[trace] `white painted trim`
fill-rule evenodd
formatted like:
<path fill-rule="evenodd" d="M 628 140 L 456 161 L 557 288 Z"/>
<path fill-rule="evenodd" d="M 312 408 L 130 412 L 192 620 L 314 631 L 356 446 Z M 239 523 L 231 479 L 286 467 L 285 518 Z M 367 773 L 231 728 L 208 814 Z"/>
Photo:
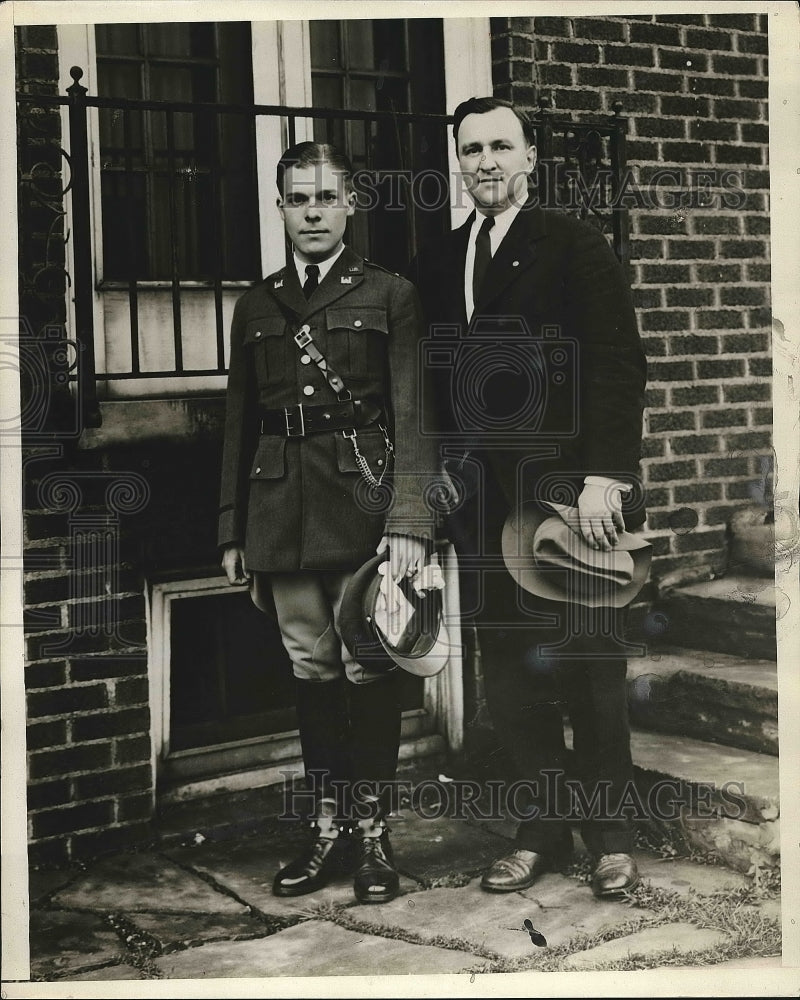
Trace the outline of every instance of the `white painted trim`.
<path fill-rule="evenodd" d="M 281 75 L 282 104 L 299 107 L 310 107 L 312 103 L 312 88 L 310 42 L 310 27 L 308 21 L 280 21 L 279 26 L 279 46 L 278 57 Z M 298 119 L 296 123 L 295 141 L 299 142 L 313 139 L 313 119 Z M 288 131 L 283 138 L 288 146 Z"/>
<path fill-rule="evenodd" d="M 285 264 L 284 241 L 275 237 L 276 232 L 281 232 L 282 225 L 276 204 L 277 189 L 274 182 L 275 166 L 285 146 L 285 126 L 280 120 L 266 116 L 257 116 L 255 121 L 256 139 L 256 180 L 258 200 L 261 266 L 262 275 L 268 275 Z M 252 41 L 253 89 L 255 103 L 278 105 L 282 103 L 282 67 L 278 56 L 281 47 L 279 23 L 274 21 L 253 21 L 251 25 Z"/>
<path fill-rule="evenodd" d="M 459 103 L 473 96 L 490 96 L 493 92 L 491 69 L 491 35 L 489 18 L 445 18 L 443 22 L 446 107 L 450 114 Z M 452 137 L 452 130 L 448 128 L 448 166 L 450 177 L 451 205 L 451 223 L 454 229 L 465 221 L 472 210 L 473 204 L 463 187 Z"/>
<path fill-rule="evenodd" d="M 94 270 L 93 303 L 95 370 L 101 372 L 106 371 L 106 351 L 104 305 L 102 292 L 97 290 L 97 284 L 102 275 L 103 254 L 101 204 L 101 184 L 99 154 L 99 130 L 97 109 L 92 108 L 88 110 L 87 137 L 89 160 L 89 196 L 90 228 L 92 243 L 92 259 Z M 69 71 L 72 66 L 79 66 L 84 71 L 80 83 L 93 95 L 97 93 L 96 56 L 94 26 L 87 24 L 57 24 L 59 94 L 63 95 L 73 82 Z M 70 276 L 74 276 L 74 241 L 70 238 L 66 245 L 66 266 Z M 74 293 L 68 294 L 68 330 L 75 335 Z M 69 135 L 68 109 L 64 106 L 61 110 L 62 132 L 66 149 Z M 72 200 L 68 197 L 65 224 L 72 234 Z M 102 399 L 107 395 L 107 383 L 101 380 L 97 385 L 98 397 Z"/>

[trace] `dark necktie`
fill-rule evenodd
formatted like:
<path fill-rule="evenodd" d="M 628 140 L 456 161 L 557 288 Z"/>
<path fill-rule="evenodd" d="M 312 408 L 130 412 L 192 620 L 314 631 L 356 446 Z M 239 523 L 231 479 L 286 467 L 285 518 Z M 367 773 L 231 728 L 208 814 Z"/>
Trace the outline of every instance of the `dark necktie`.
<path fill-rule="evenodd" d="M 494 224 L 494 217 L 486 217 L 481 226 L 475 241 L 475 252 L 472 287 L 473 291 L 473 304 L 477 303 L 479 295 L 491 258 L 490 231 Z"/>
<path fill-rule="evenodd" d="M 306 299 L 309 299 L 314 290 L 318 287 L 320 270 L 316 264 L 310 264 L 305 267 L 306 278 L 303 287 L 303 292 Z"/>

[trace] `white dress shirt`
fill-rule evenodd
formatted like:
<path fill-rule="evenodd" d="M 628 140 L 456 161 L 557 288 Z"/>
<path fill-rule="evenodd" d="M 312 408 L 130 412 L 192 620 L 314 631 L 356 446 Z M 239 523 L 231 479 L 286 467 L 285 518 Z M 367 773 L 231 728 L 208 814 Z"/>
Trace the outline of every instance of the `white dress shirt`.
<path fill-rule="evenodd" d="M 467 318 L 471 319 L 474 310 L 473 289 L 473 278 L 475 255 L 475 241 L 486 216 L 476 211 L 476 216 L 470 231 L 467 247 L 465 266 L 464 292 Z M 493 257 L 520 210 L 521 206 L 517 205 L 511 205 L 503 212 L 494 216 L 494 226 L 489 230 L 490 246 L 490 253 Z"/>
<path fill-rule="evenodd" d="M 345 247 L 343 241 L 334 253 L 323 261 L 311 262 L 304 262 L 298 256 L 296 250 L 293 250 L 293 259 L 301 288 L 304 284 L 306 279 L 306 273 L 305 268 L 313 263 L 319 268 L 319 282 L 320 284 L 343 251 Z"/>

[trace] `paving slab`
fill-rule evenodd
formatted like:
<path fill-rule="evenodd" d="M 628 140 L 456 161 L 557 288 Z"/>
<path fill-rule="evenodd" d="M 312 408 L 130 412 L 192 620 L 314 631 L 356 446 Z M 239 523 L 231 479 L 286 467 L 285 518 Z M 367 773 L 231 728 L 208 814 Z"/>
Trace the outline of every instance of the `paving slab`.
<path fill-rule="evenodd" d="M 730 888 L 734 889 L 747 886 L 750 881 L 743 875 L 721 866 L 699 864 L 683 860 L 661 859 L 656 856 L 642 852 L 634 852 L 640 874 L 643 880 L 649 881 L 653 887 L 685 894 L 693 891 L 699 894 L 707 895 Z"/>
<path fill-rule="evenodd" d="M 99 862 L 54 897 L 55 902 L 63 906 L 93 910 L 131 913 L 153 911 L 167 912 L 242 913 L 246 910 L 240 903 L 211 887 L 194 874 L 185 871 L 168 859 L 152 854 L 121 854 Z"/>
<path fill-rule="evenodd" d="M 124 949 L 117 935 L 99 917 L 88 913 L 33 910 L 30 915 L 30 928 L 31 972 L 35 978 L 48 980 L 54 976 L 62 977 L 65 972 L 80 970 L 86 966 L 117 961 L 122 957 Z"/>
<path fill-rule="evenodd" d="M 701 928 L 689 923 L 676 922 L 643 929 L 623 937 L 608 941 L 587 950 L 570 955 L 564 960 L 564 968 L 574 970 L 594 968 L 603 963 L 623 960 L 633 955 L 649 956 L 672 951 L 685 952 L 706 950 L 724 942 L 727 938 L 723 932 L 708 928 Z"/>
<path fill-rule="evenodd" d="M 28 888 L 30 905 L 34 905 L 64 886 L 79 874 L 76 870 L 36 869 L 29 869 L 29 875 Z"/>
<path fill-rule="evenodd" d="M 93 970 L 79 974 L 63 977 L 63 981 L 76 982 L 107 981 L 140 981 L 146 978 L 135 967 L 124 965 L 117 965 Z"/>
<path fill-rule="evenodd" d="M 681 823 L 682 833 L 693 847 L 702 851 L 714 852 L 733 868 L 743 872 L 749 871 L 754 864 L 762 866 L 774 866 L 780 864 L 780 823 L 778 819 L 755 824 L 721 817 L 709 819 L 690 817 L 684 817 Z"/>
<path fill-rule="evenodd" d="M 155 964 L 166 979 L 214 977 L 218 978 L 243 977 L 361 975 L 379 973 L 383 975 L 453 973 L 467 970 L 477 964 L 475 957 L 467 952 L 439 949 L 346 930 L 332 923 L 311 920 L 257 941 L 209 944 L 156 959 Z"/>
<path fill-rule="evenodd" d="M 509 852 L 510 846 L 507 839 L 462 819 L 452 819 L 444 816 L 428 818 L 411 809 L 406 809 L 393 816 L 390 821 L 392 843 L 398 868 L 419 881 L 426 887 L 435 887 L 444 880 L 446 884 L 463 884 L 482 871 L 496 859 Z"/>
<path fill-rule="evenodd" d="M 530 889 L 515 893 L 493 894 L 482 891 L 477 878 L 464 887 L 432 889 L 376 907 L 361 905 L 347 910 L 348 919 L 357 920 L 366 927 L 379 926 L 387 930 L 398 929 L 415 933 L 426 939 L 442 936 L 469 942 L 471 947 L 489 950 L 510 959 L 529 956 L 533 947 L 524 927 L 524 920 L 529 918 L 551 946 L 563 944 L 581 933 L 591 933 L 651 914 L 645 910 L 631 910 L 625 903 L 595 900 L 588 885 L 555 873 L 544 874 Z"/>
<path fill-rule="evenodd" d="M 751 971 L 770 968 L 782 968 L 781 956 L 753 956 L 751 957 L 731 959 L 719 963 L 715 963 L 712 967 L 703 967 L 706 968 Z M 698 968 L 695 966 L 670 966 L 670 971 L 674 970 L 678 971 L 689 968 Z"/>
<path fill-rule="evenodd" d="M 295 857 L 301 843 L 282 840 L 275 842 L 263 837 L 249 837 L 234 841 L 209 841 L 193 847 L 178 847 L 165 852 L 167 856 L 179 863 L 213 878 L 215 883 L 226 888 L 263 913 L 278 916 L 306 916 L 322 903 L 350 904 L 354 902 L 351 874 L 336 875 L 322 890 L 295 898 L 277 898 L 272 893 L 272 884 L 276 872 Z M 408 877 L 401 880 L 401 893 L 413 892 L 421 887 Z"/>
<path fill-rule="evenodd" d="M 135 915 L 133 921 L 138 929 L 152 936 L 159 944 L 164 954 L 181 948 L 192 947 L 211 941 L 227 940 L 232 941 L 264 937 L 274 929 L 268 927 L 254 915 L 244 914 L 176 914 L 149 913 Z"/>

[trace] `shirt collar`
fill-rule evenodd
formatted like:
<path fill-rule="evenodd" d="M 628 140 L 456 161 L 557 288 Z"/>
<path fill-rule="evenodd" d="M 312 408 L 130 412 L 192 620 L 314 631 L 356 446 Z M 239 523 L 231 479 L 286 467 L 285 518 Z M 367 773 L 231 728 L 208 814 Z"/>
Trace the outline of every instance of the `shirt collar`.
<path fill-rule="evenodd" d="M 493 248 L 496 248 L 505 236 L 516 218 L 523 205 L 511 204 L 505 211 L 497 215 L 493 216 L 494 224 L 490 232 L 490 237 Z M 477 210 L 469 239 L 474 240 L 481 225 L 486 217 Z"/>
<path fill-rule="evenodd" d="M 334 254 L 322 261 L 315 262 L 319 269 L 319 282 L 321 283 L 345 249 L 344 243 L 341 243 L 338 250 Z M 306 279 L 306 274 L 305 269 L 308 265 L 298 258 L 296 251 L 293 250 L 293 260 L 301 287 L 304 283 Z"/>

